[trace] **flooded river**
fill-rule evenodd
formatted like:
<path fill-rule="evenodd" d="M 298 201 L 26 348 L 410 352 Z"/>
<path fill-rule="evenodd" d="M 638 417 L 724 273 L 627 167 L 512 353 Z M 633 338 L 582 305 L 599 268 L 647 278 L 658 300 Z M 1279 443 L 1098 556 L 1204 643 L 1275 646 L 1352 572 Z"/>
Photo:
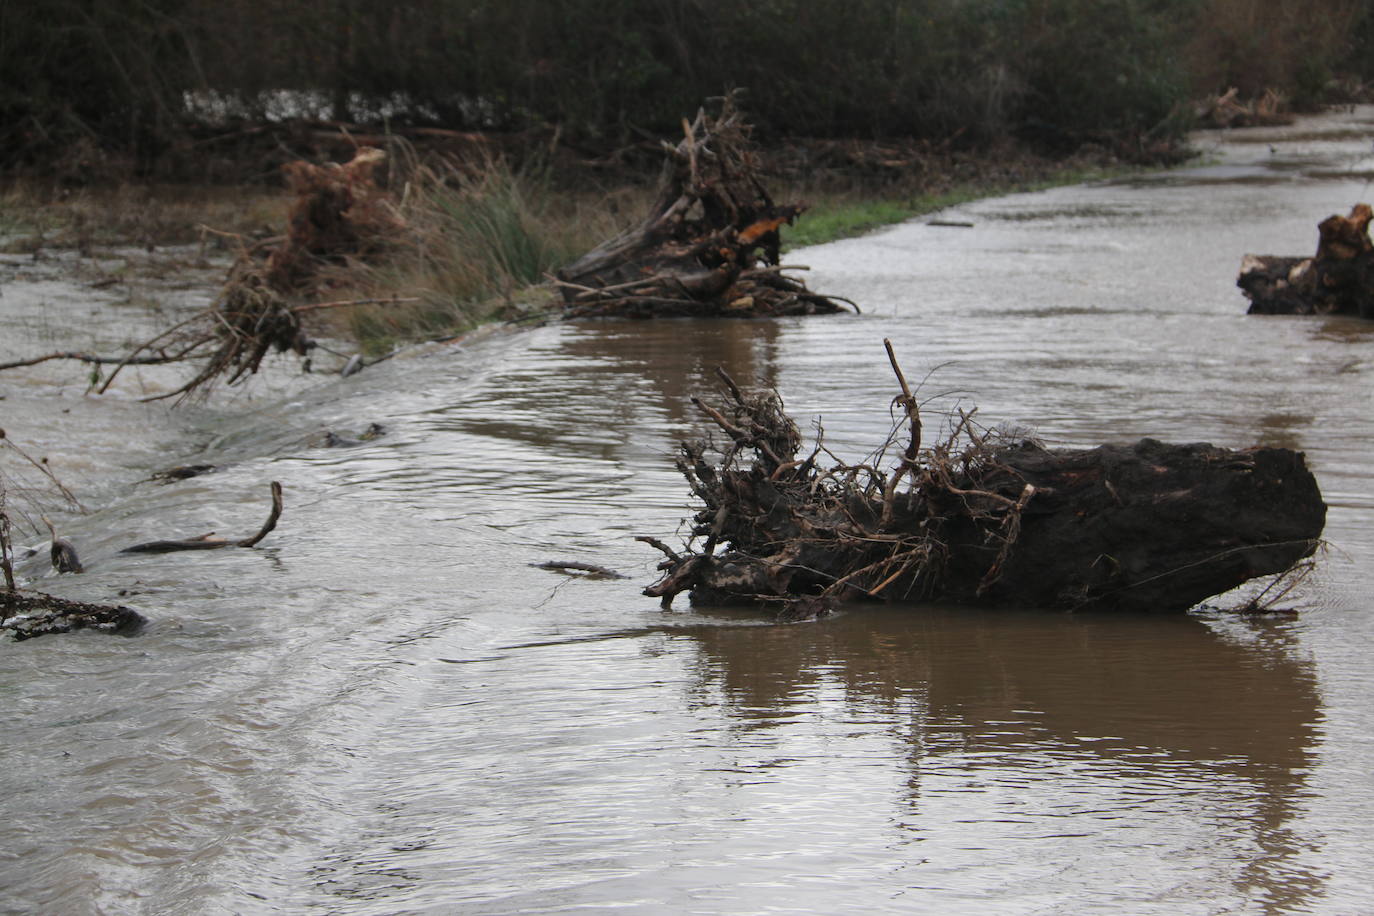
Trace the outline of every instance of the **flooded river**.
<path fill-rule="evenodd" d="M 87 574 L 58 577 L 34 557 L 19 569 L 30 586 L 77 599 L 127 602 L 150 619 L 136 638 L 79 633 L 0 645 L 0 911 L 19 913 L 704 913 L 1234 914 L 1374 912 L 1374 410 L 1374 322 L 1250 316 L 1234 281 L 1243 253 L 1309 254 L 1319 219 L 1374 197 L 1374 108 L 1276 128 L 1199 136 L 1203 164 L 1161 174 L 982 201 L 942 215 L 972 228 L 912 224 L 792 254 L 813 288 L 859 301 L 864 315 L 762 322 L 595 322 L 490 334 L 396 358 L 351 377 L 297 376 L 286 361 L 248 388 L 175 410 L 137 397 L 174 387 L 184 370 L 130 370 L 106 396 L 85 396 L 85 370 L 67 362 L 0 374 L 0 428 L 54 469 L 89 511 L 42 505 L 83 552 Z M 834 451 L 857 459 L 887 436 L 894 383 L 881 346 L 889 337 L 931 417 L 956 404 L 1070 447 L 1149 437 L 1240 447 L 1261 442 L 1304 450 L 1331 507 L 1320 569 L 1289 600 L 1299 614 L 1245 619 L 1206 609 L 1180 616 L 1101 616 L 920 606 L 854 606 L 823 622 L 776 627 L 755 610 L 662 610 L 642 594 L 659 556 L 633 536 L 674 537 L 691 506 L 670 458 L 676 441 L 702 427 L 688 399 L 710 389 L 717 364 L 744 384 L 776 386 L 805 430 L 818 418 Z M 143 298 L 52 263 L 10 256 L 0 264 L 0 361 L 73 346 L 111 349 L 206 301 L 203 278 L 153 289 L 167 313 L 150 316 Z M 155 556 L 118 554 L 135 540 L 255 532 L 268 508 L 267 481 L 282 481 L 287 505 L 280 526 L 255 549 Z M 584 581 L 532 566 L 552 560 L 602 564 L 630 578 Z M 387 434 L 348 448 L 317 448 L 324 429 L 352 437 L 375 421 Z M 147 480 L 157 469 L 211 463 L 218 471 L 170 485 Z M 45 537 L 24 529 L 16 540 L 46 549 Z"/>

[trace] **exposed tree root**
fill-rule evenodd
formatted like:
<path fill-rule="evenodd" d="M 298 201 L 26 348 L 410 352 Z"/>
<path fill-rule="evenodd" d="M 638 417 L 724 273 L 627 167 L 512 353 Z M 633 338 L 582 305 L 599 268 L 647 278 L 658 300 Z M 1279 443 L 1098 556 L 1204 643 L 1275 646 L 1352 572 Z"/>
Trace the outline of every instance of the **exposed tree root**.
<path fill-rule="evenodd" d="M 1237 284 L 1251 301 L 1249 314 L 1344 314 L 1374 319 L 1374 246 L 1367 232 L 1373 212 L 1368 204 L 1354 205 L 1348 216 L 1332 215 L 1320 223 L 1317 251 L 1312 258 L 1247 255 L 1243 259 Z"/>
<path fill-rule="evenodd" d="M 749 127 L 735 107 L 733 97 L 726 97 L 716 118 L 700 110 L 692 122 L 683 121 L 684 138 L 676 145 L 662 144 L 667 156 L 657 198 L 644 222 L 607 241 L 556 273 L 554 281 L 564 297 L 566 317 L 751 317 L 827 313 L 858 307 L 844 299 L 811 293 L 800 280 L 784 275 L 779 255 L 781 226 L 791 223 L 805 208 L 804 204 L 775 205 L 759 178 Z"/>
<path fill-rule="evenodd" d="M 1325 505 L 1300 452 L 1261 448 L 1234 451 L 1201 444 L 1174 446 L 1146 439 L 1131 446 L 1104 446 L 1090 450 L 1055 450 L 976 426 L 971 412 L 956 412 L 945 437 L 923 446 L 919 410 L 894 358 L 902 394 L 896 399 L 911 434 L 906 444 L 891 440 L 866 464 L 821 463 L 829 455 L 820 441 L 803 455 L 801 435 L 774 392 L 744 394 L 727 378 L 720 406 L 694 402 L 726 438 L 684 443 L 677 463 L 699 501 L 687 548 L 680 552 L 652 539 L 644 539 L 665 554 L 662 579 L 644 592 L 667 603 L 684 590 L 699 603 L 770 602 L 790 616 L 822 615 L 835 601 L 857 599 L 929 600 L 1084 609 L 1182 610 L 1257 576 L 1281 572 L 1315 551 L 1324 522 Z M 881 468 L 888 453 L 897 451 L 895 469 Z"/>

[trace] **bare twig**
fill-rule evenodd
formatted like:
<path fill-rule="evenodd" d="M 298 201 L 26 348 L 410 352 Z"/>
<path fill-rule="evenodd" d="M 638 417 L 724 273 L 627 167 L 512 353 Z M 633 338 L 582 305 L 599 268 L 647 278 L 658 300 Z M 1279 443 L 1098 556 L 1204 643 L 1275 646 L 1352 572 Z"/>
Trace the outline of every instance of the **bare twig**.
<path fill-rule="evenodd" d="M 11 592 L 17 589 L 13 573 L 13 561 L 10 520 L 4 505 L 5 494 L 3 486 L 0 484 L 0 571 L 3 575 L 6 588 Z"/>
<path fill-rule="evenodd" d="M 575 573 L 585 573 L 585 576 L 575 576 L 575 578 L 602 579 L 625 579 L 629 577 L 603 566 L 577 561 L 550 561 L 542 563 L 529 564 L 535 568 L 558 572 Z"/>
<path fill-rule="evenodd" d="M 88 511 L 68 488 L 59 481 L 45 459 L 37 461 L 5 435 L 4 431 L 0 429 L 0 445 L 11 449 L 44 475 L 53 485 L 68 503 L 84 514 Z"/>

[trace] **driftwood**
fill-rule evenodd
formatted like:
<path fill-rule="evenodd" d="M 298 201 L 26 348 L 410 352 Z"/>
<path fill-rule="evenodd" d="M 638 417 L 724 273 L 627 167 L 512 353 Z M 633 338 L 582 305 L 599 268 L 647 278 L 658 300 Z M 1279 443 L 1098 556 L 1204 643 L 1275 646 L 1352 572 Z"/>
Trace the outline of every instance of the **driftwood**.
<path fill-rule="evenodd" d="M 1197 105 L 1194 113 L 1199 124 L 1210 127 L 1229 128 L 1289 124 L 1293 119 L 1287 112 L 1287 99 L 1273 88 L 1268 89 L 1259 97 L 1247 102 L 1240 99 L 1238 88 L 1233 87 L 1220 96 L 1204 100 Z"/>
<path fill-rule="evenodd" d="M 0 589 L 0 630 L 10 633 L 16 641 L 86 628 L 128 634 L 137 630 L 146 621 L 141 615 L 128 607 L 84 603 L 35 592 L 28 593 L 15 590 Z"/>
<path fill-rule="evenodd" d="M 208 464 L 192 464 L 172 467 L 152 474 L 147 480 L 165 483 L 193 478 L 217 470 L 216 466 Z"/>
<path fill-rule="evenodd" d="M 268 518 L 256 534 L 240 540 L 226 540 L 213 537 L 213 532 L 187 539 L 171 540 L 157 540 L 138 544 L 122 549 L 120 553 L 164 553 L 180 551 L 207 550 L 231 547 L 253 547 L 274 529 L 282 511 L 283 502 L 281 485 L 274 480 L 271 484 L 272 507 Z"/>
<path fill-rule="evenodd" d="M 172 391 L 144 399 L 183 398 L 224 378 L 229 385 L 258 371 L 267 353 L 293 351 L 302 357 L 316 346 L 304 330 L 303 315 L 319 310 L 412 300 L 395 298 L 328 301 L 307 301 L 319 292 L 325 268 L 374 259 L 399 244 L 407 229 L 391 196 L 374 182 L 374 171 L 386 157 L 382 151 L 363 146 L 348 163 L 317 165 L 298 160 L 283 167 L 288 188 L 295 196 L 289 213 L 287 234 L 242 248 L 214 305 L 165 330 L 119 357 L 64 350 L 0 363 L 0 371 L 31 366 L 53 360 L 73 360 L 99 366 L 114 366 L 97 389 L 103 394 L 126 366 L 201 360 L 201 366 L 189 382 Z"/>
<path fill-rule="evenodd" d="M 625 579 L 629 577 L 604 566 L 576 561 L 549 561 L 530 565 L 534 568 L 563 573 L 574 578 L 593 579 Z"/>
<path fill-rule="evenodd" d="M 666 158 L 659 193 L 644 221 L 604 243 L 558 271 L 553 281 L 563 296 L 566 317 L 754 317 L 840 312 L 846 300 L 811 293 L 800 280 L 785 275 L 780 260 L 780 228 L 792 222 L 805 208 L 802 204 L 775 204 L 759 179 L 748 126 L 728 96 L 716 118 L 700 110 L 692 122 L 683 121 L 684 138 L 675 145 L 664 144 Z"/>
<path fill-rule="evenodd" d="M 1243 258 L 1237 284 L 1251 301 L 1248 314 L 1342 314 L 1374 319 L 1374 247 L 1367 232 L 1373 211 L 1367 204 L 1356 204 L 1347 217 L 1334 215 L 1319 223 L 1317 252 L 1310 258 L 1248 255 Z"/>
<path fill-rule="evenodd" d="M 50 546 L 50 560 L 53 567 L 58 573 L 83 573 L 84 569 L 74 545 L 66 539 L 59 537 L 53 524 L 46 516 L 42 516 L 42 520 L 49 530 L 51 539 Z"/>
<path fill-rule="evenodd" d="M 1263 447 L 1234 451 L 1205 444 L 1170 445 L 1145 438 L 1132 446 L 1104 446 L 1089 450 L 1047 449 L 1032 441 L 978 428 L 969 412 L 957 412 L 942 440 L 924 447 L 919 409 L 894 360 L 902 393 L 897 399 L 911 436 L 904 445 L 891 441 L 867 464 L 822 466 L 823 444 L 802 455 L 802 438 L 775 393 L 745 394 L 727 379 L 720 406 L 694 402 L 727 439 L 684 443 L 677 463 L 701 505 L 694 518 L 688 547 L 681 553 L 654 539 L 644 539 L 665 554 L 661 580 L 644 591 L 668 604 L 682 591 L 699 603 L 773 602 L 788 616 L 816 616 L 839 600 L 880 599 L 1091 609 L 1178 611 L 1260 576 L 1285 573 L 1316 550 L 1326 507 L 1300 452 Z M 888 449 L 901 449 L 891 470 L 881 468 Z"/>

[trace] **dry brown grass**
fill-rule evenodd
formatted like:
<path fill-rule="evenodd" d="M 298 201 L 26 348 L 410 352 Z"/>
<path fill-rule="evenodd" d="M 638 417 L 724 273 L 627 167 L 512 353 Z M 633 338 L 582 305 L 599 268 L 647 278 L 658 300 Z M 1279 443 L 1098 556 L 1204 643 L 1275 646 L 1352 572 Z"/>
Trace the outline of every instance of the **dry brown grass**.
<path fill-rule="evenodd" d="M 330 296 L 340 299 L 397 299 L 398 303 L 367 305 L 321 316 L 339 331 L 362 342 L 370 352 L 379 352 L 408 339 L 453 334 L 495 317 L 513 317 L 547 308 L 551 294 L 543 287 L 545 276 L 621 229 L 645 208 L 652 192 L 628 185 L 609 192 L 554 190 L 547 175 L 536 171 L 516 172 L 502 162 L 490 162 L 478 171 L 450 166 L 418 167 L 400 191 L 400 211 L 411 232 L 413 242 L 382 263 L 349 270 Z"/>
<path fill-rule="evenodd" d="M 132 245 L 159 247 L 195 243 L 205 239 L 218 246 L 220 238 L 206 229 L 241 235 L 269 234 L 283 222 L 289 199 L 277 188 L 122 184 L 116 186 L 69 189 L 28 182 L 15 182 L 0 188 L 0 249 L 12 253 L 28 253 L 45 248 L 68 248 L 86 252 L 103 246 Z"/>

